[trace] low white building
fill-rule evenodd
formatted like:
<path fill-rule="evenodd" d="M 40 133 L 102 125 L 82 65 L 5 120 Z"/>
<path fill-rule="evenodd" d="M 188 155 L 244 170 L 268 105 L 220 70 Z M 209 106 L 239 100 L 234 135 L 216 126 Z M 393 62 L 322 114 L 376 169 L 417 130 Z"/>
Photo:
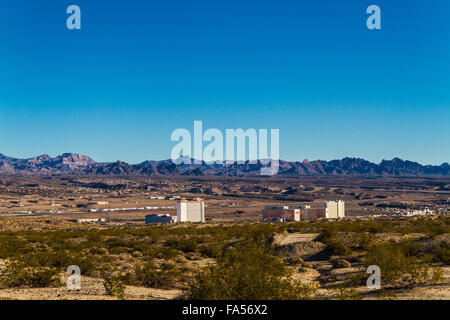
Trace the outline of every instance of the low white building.
<path fill-rule="evenodd" d="M 106 221 L 106 219 L 102 218 L 83 218 L 81 219 L 76 219 L 75 221 L 78 223 L 88 223 L 86 224 L 92 223 L 96 224 L 97 223 L 105 223 Z"/>
<path fill-rule="evenodd" d="M 157 223 L 170 223 L 177 222 L 177 217 L 166 214 L 150 214 L 145 216 L 145 222 L 146 224 Z"/>
<path fill-rule="evenodd" d="M 205 220 L 204 205 L 204 201 L 200 200 L 195 201 L 191 201 L 181 200 L 177 205 L 177 212 L 178 222 L 204 222 Z"/>

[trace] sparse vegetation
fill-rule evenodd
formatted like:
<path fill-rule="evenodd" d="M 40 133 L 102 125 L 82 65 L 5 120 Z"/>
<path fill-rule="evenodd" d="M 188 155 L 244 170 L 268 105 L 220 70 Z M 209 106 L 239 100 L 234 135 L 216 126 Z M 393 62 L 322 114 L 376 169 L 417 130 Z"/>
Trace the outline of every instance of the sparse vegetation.
<path fill-rule="evenodd" d="M 8 265 L 6 273 L 2 279 L 1 284 L 6 287 L 23 287 L 42 288 L 61 285 L 59 277 L 58 269 L 53 267 L 35 266 L 32 267 L 20 262 L 13 262 Z"/>
<path fill-rule="evenodd" d="M 355 288 L 349 287 L 340 286 L 335 290 L 336 298 L 339 300 L 360 300 L 364 299 L 364 296 L 361 294 L 357 292 Z"/>
<path fill-rule="evenodd" d="M 351 267 L 351 263 L 348 261 L 344 259 L 332 259 L 331 262 L 335 268 L 349 268 Z"/>
<path fill-rule="evenodd" d="M 177 281 L 179 277 L 179 273 L 176 269 L 175 265 L 171 262 L 167 262 L 160 265 L 159 267 L 152 262 L 148 262 L 141 266 L 136 266 L 134 273 L 134 282 L 138 285 L 153 288 L 160 288 L 165 289 L 172 288 Z"/>
<path fill-rule="evenodd" d="M 107 294 L 111 296 L 113 296 L 123 300 L 125 296 L 125 286 L 119 276 L 108 276 L 104 278 L 104 280 L 103 284 Z"/>
<path fill-rule="evenodd" d="M 446 265 L 450 265 L 450 244 L 447 242 L 442 241 L 438 244 L 436 244 L 432 247 L 431 251 L 432 257 L 433 262 L 440 262 Z"/>
<path fill-rule="evenodd" d="M 379 243 L 373 244 L 364 260 L 364 264 L 367 268 L 370 265 L 376 265 L 380 267 L 384 286 L 390 286 L 396 288 L 413 287 L 419 284 L 427 282 L 430 278 L 430 270 L 428 265 L 421 261 L 415 256 L 409 254 L 410 247 L 397 243 L 391 241 L 386 243 Z"/>
<path fill-rule="evenodd" d="M 270 247 L 259 246 L 256 242 L 250 242 L 237 245 L 226 250 L 224 254 L 218 258 L 218 264 L 202 271 L 191 283 L 188 292 L 189 299 L 216 299 L 235 300 L 282 299 L 304 299 L 309 297 L 317 288 L 313 285 L 303 285 L 297 281 L 290 280 L 291 271 L 283 262 L 282 260 L 272 254 Z"/>
<path fill-rule="evenodd" d="M 167 290 L 182 290 L 185 298 L 200 299 L 298 299 L 319 298 L 317 281 L 305 283 L 293 280 L 294 273 L 298 278 L 307 277 L 320 271 L 322 288 L 331 288 L 331 298 L 342 299 L 358 299 L 362 297 L 357 287 L 365 286 L 367 275 L 362 268 L 374 264 L 381 267 L 383 292 L 395 293 L 399 289 L 410 288 L 424 284 L 442 284 L 444 280 L 443 269 L 449 264 L 450 248 L 446 235 L 450 230 L 450 217 L 442 216 L 431 222 L 424 218 L 409 220 L 353 220 L 263 224 L 255 223 L 180 226 L 176 225 L 164 227 L 142 226 L 111 227 L 99 229 L 73 229 L 57 230 L 0 232 L 0 258 L 5 264 L 0 283 L 1 287 L 52 287 L 61 285 L 60 277 L 69 265 L 78 265 L 83 276 L 101 278 L 107 294 L 121 299 L 125 298 L 125 285 Z M 293 251 L 275 250 L 274 234 L 314 233 L 321 234 L 318 240 L 327 260 L 331 263 L 334 269 L 352 268 L 348 270 L 319 270 L 316 264 Z M 344 276 L 339 276 L 340 271 L 348 273 Z M 332 271 L 338 273 L 328 275 Z"/>

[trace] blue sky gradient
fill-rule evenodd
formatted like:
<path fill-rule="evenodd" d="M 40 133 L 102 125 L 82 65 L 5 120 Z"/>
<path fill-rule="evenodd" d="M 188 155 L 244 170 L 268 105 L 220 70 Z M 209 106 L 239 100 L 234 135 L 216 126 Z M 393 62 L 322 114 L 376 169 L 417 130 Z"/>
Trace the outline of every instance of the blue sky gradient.
<path fill-rule="evenodd" d="M 205 128 L 256 128 L 280 128 L 280 158 L 287 160 L 319 159 L 328 160 L 350 156 L 361 157 L 374 162 L 399 157 L 427 164 L 438 164 L 450 160 L 450 4 L 448 0 L 378 1 L 218 0 L 110 1 L 88 0 L 31 0 L 0 1 L 0 153 L 17 157 L 28 157 L 46 153 L 54 156 L 65 152 L 84 153 L 99 161 L 121 160 L 136 163 L 149 159 L 167 159 L 174 144 L 169 138 L 175 128 L 193 129 L 193 120 L 202 120 Z M 381 6 L 382 30 L 367 30 L 365 9 L 372 4 Z M 72 4 L 80 5 L 82 15 L 82 30 L 66 29 L 66 8 Z"/>

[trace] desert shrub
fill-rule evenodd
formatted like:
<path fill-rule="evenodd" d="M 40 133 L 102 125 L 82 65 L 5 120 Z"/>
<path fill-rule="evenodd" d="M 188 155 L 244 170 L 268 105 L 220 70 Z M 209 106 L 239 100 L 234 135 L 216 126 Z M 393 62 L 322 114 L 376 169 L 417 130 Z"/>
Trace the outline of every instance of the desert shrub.
<path fill-rule="evenodd" d="M 330 261 L 332 262 L 333 267 L 338 268 L 349 268 L 351 267 L 351 263 L 348 261 L 344 259 L 334 259 Z"/>
<path fill-rule="evenodd" d="M 136 281 L 133 273 L 131 272 L 125 272 L 127 273 L 119 274 L 118 277 L 123 284 L 128 285 L 139 285 Z"/>
<path fill-rule="evenodd" d="M 103 242 L 103 237 L 98 233 L 88 233 L 87 235 L 87 239 L 86 243 L 90 243 L 94 245 L 96 244 L 97 245 Z"/>
<path fill-rule="evenodd" d="M 120 277 L 121 276 L 108 276 L 104 278 L 103 284 L 107 294 L 108 295 L 116 297 L 120 299 L 124 299 L 125 291 L 125 286 L 122 281 Z"/>
<path fill-rule="evenodd" d="M 298 257 L 289 257 L 285 259 L 285 261 L 288 265 L 293 266 L 297 265 L 301 265 L 303 266 L 305 262 L 304 261 L 302 258 Z"/>
<path fill-rule="evenodd" d="M 403 234 L 418 233 L 424 233 L 430 235 L 436 235 L 448 233 L 450 232 L 450 216 L 443 216 L 433 220 L 425 217 L 416 219 L 417 220 L 410 219 L 403 221 L 394 220 L 391 218 L 383 218 L 375 220 L 346 220 L 334 222 L 335 221 L 328 221 L 318 222 L 309 225 L 310 228 L 314 228 L 321 232 L 327 231 L 342 232 L 371 233 L 399 233 Z"/>
<path fill-rule="evenodd" d="M 326 234 L 328 235 L 324 235 L 324 237 L 322 241 L 326 246 L 326 250 L 330 252 L 331 254 L 341 256 L 345 256 L 349 255 L 353 252 L 352 251 L 348 245 L 341 239 L 336 235 L 334 234 Z"/>
<path fill-rule="evenodd" d="M 392 289 L 386 289 L 382 288 L 376 292 L 376 296 L 380 299 L 385 300 L 391 300 L 395 299 L 396 295 L 396 291 Z"/>
<path fill-rule="evenodd" d="M 442 241 L 438 244 L 436 244 L 431 248 L 432 260 L 434 262 L 441 262 L 445 264 L 445 265 L 449 265 L 450 263 L 450 245 L 448 242 Z"/>
<path fill-rule="evenodd" d="M 81 253 L 67 252 L 56 251 L 56 252 L 46 250 L 42 251 L 32 252 L 25 255 L 21 256 L 18 260 L 22 265 L 32 267 L 44 267 L 57 268 L 61 271 L 65 271 L 67 267 L 71 265 L 75 265 L 79 266 L 83 275 L 92 275 L 96 270 L 94 261 L 90 256 L 85 256 Z"/>
<path fill-rule="evenodd" d="M 7 270 L 1 282 L 3 286 L 10 287 L 28 287 L 41 288 L 55 286 L 60 285 L 61 283 L 58 270 L 56 268 L 46 267 L 38 266 L 40 267 L 30 267 L 23 264 L 19 262 L 13 262 L 8 265 Z"/>
<path fill-rule="evenodd" d="M 280 232 L 280 231 L 277 227 L 270 224 L 259 224 L 261 225 L 256 225 L 251 228 L 249 228 L 247 235 L 248 235 L 247 239 L 256 242 L 260 241 L 264 241 L 275 234 Z M 284 227 L 283 232 L 286 231 Z"/>
<path fill-rule="evenodd" d="M 28 243 L 28 242 L 16 236 L 10 235 L 2 235 L 0 238 L 0 258 L 5 259 L 5 258 L 16 257 L 21 255 L 32 251 L 33 249 Z"/>
<path fill-rule="evenodd" d="M 425 233 L 431 235 L 438 235 L 448 233 L 450 232 L 450 225 L 447 223 L 449 219 L 448 215 L 445 217 L 440 217 L 436 220 L 432 220 L 424 218 L 420 218 L 416 220 L 412 220 L 410 223 L 410 228 L 414 228 L 416 233 Z"/>
<path fill-rule="evenodd" d="M 81 248 L 80 244 L 70 240 L 64 239 L 59 239 L 50 244 L 52 250 L 57 251 L 76 251 L 81 249 L 80 246 Z"/>
<path fill-rule="evenodd" d="M 443 282 L 445 278 L 444 277 L 444 273 L 443 269 L 439 267 L 434 267 L 436 268 L 432 268 L 432 273 L 430 281 L 431 284 L 435 285 Z"/>
<path fill-rule="evenodd" d="M 163 247 L 157 247 L 151 252 L 152 253 L 147 255 L 148 258 L 156 258 L 168 260 L 173 259 L 179 255 L 179 251 L 175 249 L 171 248 Z"/>
<path fill-rule="evenodd" d="M 307 267 L 303 267 L 303 266 L 299 268 L 298 271 L 302 273 L 303 273 L 308 271 L 308 268 Z"/>
<path fill-rule="evenodd" d="M 366 285 L 367 278 L 367 274 L 364 272 L 354 272 L 347 275 L 347 279 L 344 281 L 346 287 L 357 287 L 362 285 Z"/>
<path fill-rule="evenodd" d="M 110 238 L 105 241 L 105 245 L 109 252 L 109 253 L 114 254 L 128 253 L 132 251 L 130 247 L 128 242 L 120 238 L 114 237 L 115 238 Z"/>
<path fill-rule="evenodd" d="M 255 300 L 276 299 L 299 299 L 309 297 L 317 288 L 312 285 L 306 286 L 290 279 L 292 272 L 283 262 L 280 258 L 273 255 L 271 251 L 267 248 L 252 242 L 252 243 L 243 244 L 228 248 L 224 254 L 217 259 L 217 265 L 202 270 L 191 283 L 186 293 L 190 299 L 211 300 L 221 299 L 230 300 L 246 300 L 251 299 Z"/>
<path fill-rule="evenodd" d="M 193 259 L 203 256 L 216 259 L 222 270 L 207 268 L 208 272 L 220 275 L 221 279 L 226 279 L 230 274 L 242 273 L 240 276 L 246 284 L 250 281 L 242 275 L 255 269 L 257 278 L 266 272 L 259 270 L 249 258 L 243 256 L 243 262 L 236 262 L 237 270 L 233 270 L 231 259 L 233 250 L 227 249 L 231 243 L 265 243 L 272 235 L 285 232 L 322 233 L 328 252 L 353 263 L 360 259 L 360 253 L 353 255 L 355 249 L 369 252 L 365 260 L 372 254 L 374 243 L 374 232 L 385 232 L 402 234 L 415 233 L 424 233 L 431 236 L 450 232 L 450 219 L 448 215 L 432 219 L 395 219 L 324 221 L 281 223 L 253 223 L 245 224 L 223 223 L 219 225 L 162 226 L 121 226 L 95 230 L 89 230 L 76 228 L 67 230 L 55 230 L 0 232 L 0 259 L 9 259 L 44 276 L 47 267 L 62 272 L 70 265 L 79 265 L 83 275 L 98 275 L 104 270 L 119 266 L 123 268 L 128 263 L 115 254 L 125 253 L 132 255 L 132 262 L 141 261 L 170 260 L 187 256 Z M 431 241 L 408 241 L 397 243 L 403 259 L 415 268 L 423 269 L 425 262 L 449 265 L 450 245 L 444 241 L 432 246 L 428 245 Z M 122 283 L 144 283 L 152 287 L 166 287 L 175 286 L 174 282 L 190 280 L 180 276 L 180 272 L 170 264 L 154 265 L 148 264 L 138 268 L 130 267 Z M 262 245 L 263 255 L 280 262 L 287 273 L 291 266 L 297 268 L 308 266 L 299 261 L 287 260 L 285 264 Z M 239 286 L 232 282 L 227 289 L 231 290 L 230 296 L 258 296 L 260 291 L 253 288 L 240 291 Z M 275 272 L 268 281 L 273 284 L 288 278 Z M 204 278 L 203 283 L 212 285 L 218 283 Z M 290 297 L 275 292 L 271 297 Z M 435 272 L 428 274 L 428 281 L 432 281 Z M 210 295 L 205 285 L 202 289 L 206 296 Z M 263 286 L 270 286 L 259 278 Z M 384 284 L 384 272 L 382 266 L 382 280 Z M 261 258 L 254 261 L 267 261 Z M 37 282 L 46 283 L 45 279 Z M 366 273 L 360 273 L 366 278 Z M 197 291 L 196 296 L 202 296 Z"/>
<path fill-rule="evenodd" d="M 425 248 L 423 244 L 418 241 L 412 240 L 405 240 L 398 242 L 398 244 L 403 253 L 407 256 L 413 256 L 417 257 L 423 253 Z"/>
<path fill-rule="evenodd" d="M 335 289 L 335 294 L 337 299 L 340 300 L 363 300 L 363 295 L 357 292 L 355 288 L 349 288 L 342 286 L 340 286 Z"/>
<path fill-rule="evenodd" d="M 404 255 L 405 254 L 400 245 L 394 242 L 389 242 L 385 243 L 377 243 L 371 246 L 367 255 L 364 259 L 365 268 L 371 265 L 376 265 L 380 267 L 381 273 L 382 285 L 396 288 L 409 287 L 413 287 L 428 280 L 429 276 L 429 269 L 427 265 L 417 259 L 417 257 Z"/>
<path fill-rule="evenodd" d="M 195 252 L 197 249 L 198 243 L 200 242 L 198 238 L 184 238 L 180 239 L 175 238 L 166 240 L 165 245 L 166 246 L 174 249 L 179 250 L 185 253 L 191 252 Z"/>
<path fill-rule="evenodd" d="M 222 244 L 214 243 L 208 243 L 208 244 L 201 246 L 200 245 L 199 251 L 203 256 L 211 258 L 216 258 L 220 256 L 222 252 L 223 248 L 223 246 Z"/>
<path fill-rule="evenodd" d="M 131 254 L 134 252 L 139 252 L 146 256 L 150 256 L 154 254 L 154 247 L 150 241 L 146 240 L 140 240 L 130 239 L 126 240 L 115 237 L 114 238 L 110 238 L 105 241 L 105 246 L 108 250 L 109 253 L 114 254 L 118 254 L 127 253 Z"/>
<path fill-rule="evenodd" d="M 94 247 L 89 249 L 89 254 L 96 255 L 105 255 L 109 252 L 107 250 L 103 248 Z"/>
<path fill-rule="evenodd" d="M 162 263 L 159 267 L 151 261 L 147 261 L 143 266 L 136 266 L 134 272 L 134 280 L 136 284 L 152 288 L 169 288 L 173 287 L 176 282 L 178 278 L 178 273 L 175 267 L 172 263 Z"/>
<path fill-rule="evenodd" d="M 355 233 L 354 235 L 354 239 L 356 243 L 356 248 L 360 249 L 361 250 L 367 251 L 370 247 L 374 240 L 373 241 L 373 236 L 367 233 Z"/>

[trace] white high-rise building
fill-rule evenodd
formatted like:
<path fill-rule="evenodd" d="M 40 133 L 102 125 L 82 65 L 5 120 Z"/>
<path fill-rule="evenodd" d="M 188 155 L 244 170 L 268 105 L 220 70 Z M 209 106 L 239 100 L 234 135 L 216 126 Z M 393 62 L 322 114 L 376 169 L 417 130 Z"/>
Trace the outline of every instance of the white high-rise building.
<path fill-rule="evenodd" d="M 339 200 L 337 201 L 338 213 L 338 218 L 345 218 L 345 202 L 341 200 Z"/>
<path fill-rule="evenodd" d="M 336 219 L 345 217 L 345 205 L 344 201 L 340 200 L 336 201 L 328 201 L 324 202 L 325 216 L 327 218 Z"/>
<path fill-rule="evenodd" d="M 194 201 L 190 201 L 182 200 L 177 205 L 177 212 L 178 222 L 205 222 L 204 206 L 204 202 L 202 200 Z"/>

